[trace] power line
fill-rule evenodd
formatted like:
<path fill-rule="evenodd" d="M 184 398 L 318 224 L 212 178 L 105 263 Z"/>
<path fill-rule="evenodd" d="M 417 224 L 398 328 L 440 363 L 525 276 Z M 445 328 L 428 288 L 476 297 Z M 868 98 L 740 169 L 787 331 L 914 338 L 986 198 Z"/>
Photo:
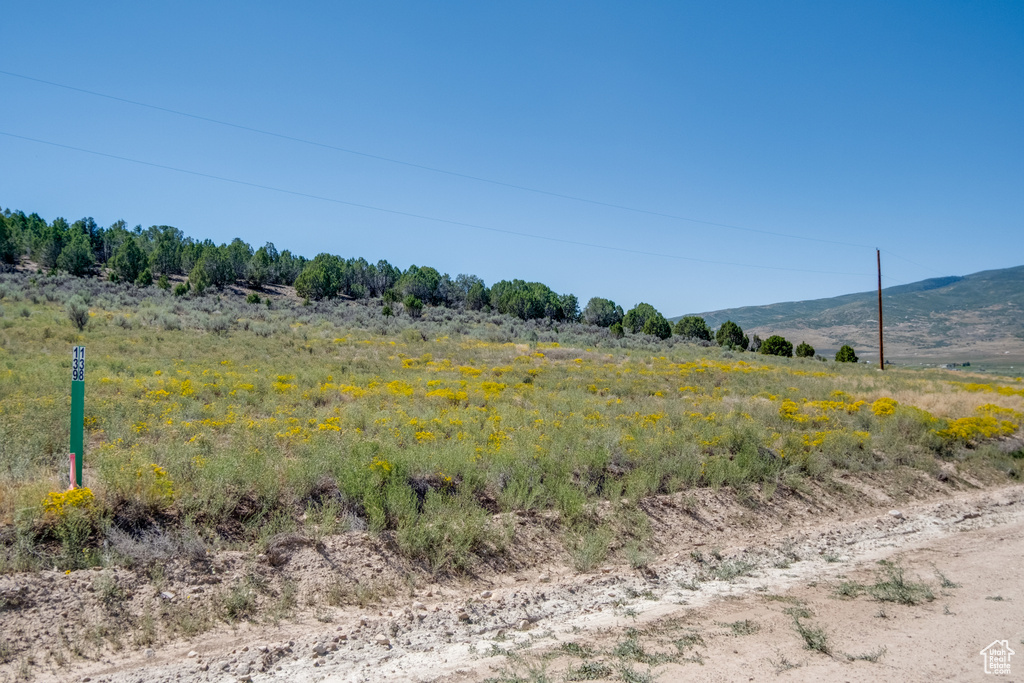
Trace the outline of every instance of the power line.
<path fill-rule="evenodd" d="M 384 213 L 455 226 L 559 243 L 639 255 L 659 257 L 692 262 L 779 271 L 863 277 L 865 273 L 813 270 L 720 261 L 639 250 L 541 235 L 442 218 L 370 205 L 221 176 L 122 156 L 1 131 L 0 135 L 16 139 L 97 156 L 248 187 Z"/>
<path fill-rule="evenodd" d="M 785 233 L 699 219 L 609 202 L 536 188 L 388 157 L 258 128 L 108 94 L 6 71 L 0 70 L 1 74 L 110 100 L 258 134 L 407 167 L 517 190 L 603 207 L 680 221 L 746 232 L 834 245 L 864 248 L 873 248 L 868 245 Z"/>
<path fill-rule="evenodd" d="M 946 273 L 942 273 L 932 268 L 917 263 L 899 255 L 894 253 L 887 250 L 880 250 L 885 254 L 889 255 L 918 267 L 924 270 L 929 271 L 936 274 L 940 276 L 946 276 Z"/>

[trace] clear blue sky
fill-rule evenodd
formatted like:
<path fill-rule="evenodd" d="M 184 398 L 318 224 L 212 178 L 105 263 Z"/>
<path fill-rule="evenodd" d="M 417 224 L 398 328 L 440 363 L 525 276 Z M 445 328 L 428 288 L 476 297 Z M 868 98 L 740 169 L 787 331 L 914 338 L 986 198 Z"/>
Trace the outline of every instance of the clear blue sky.
<path fill-rule="evenodd" d="M 489 282 L 513 277 L 544 282 L 557 291 L 610 298 L 627 308 L 646 300 L 667 315 L 868 290 L 874 286 L 874 246 L 882 247 L 887 284 L 1024 264 L 1024 2 L 896 2 L 516 3 L 375 1 L 362 3 L 181 2 L 4 3 L 0 70 L 391 159 L 655 213 L 862 246 L 839 245 L 710 225 L 530 192 L 249 132 L 2 74 L 1 132 L 305 194 L 564 241 L 551 241 L 448 224 L 244 186 L 0 135 L 0 206 L 74 219 L 89 215 L 100 223 L 165 224 L 220 242 L 239 236 L 257 247 L 266 241 L 311 257 L 320 251 L 477 274 Z M 572 243 L 648 252 L 639 254 Z"/>

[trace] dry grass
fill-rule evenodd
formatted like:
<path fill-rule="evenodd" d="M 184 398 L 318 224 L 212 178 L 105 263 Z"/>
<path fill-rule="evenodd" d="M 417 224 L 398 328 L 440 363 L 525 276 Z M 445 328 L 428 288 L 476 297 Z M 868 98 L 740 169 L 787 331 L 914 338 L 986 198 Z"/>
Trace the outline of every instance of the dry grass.
<path fill-rule="evenodd" d="M 615 552 L 637 565 L 644 564 L 642 538 L 628 538 L 614 547 L 595 511 L 600 504 L 701 487 L 733 489 L 742 496 L 804 486 L 837 470 L 876 470 L 908 465 L 929 471 L 964 444 L 939 434 L 950 418 L 973 417 L 981 405 L 1002 406 L 999 425 L 1020 426 L 1024 404 L 1024 384 L 985 380 L 972 388 L 952 381 L 971 377 L 895 370 L 882 374 L 860 366 L 744 354 L 637 336 L 619 341 L 592 327 L 521 322 L 508 317 L 427 308 L 419 320 L 385 318 L 377 302 L 253 305 L 237 294 L 180 299 L 165 293 L 73 279 L 3 275 L 6 311 L 0 329 L 0 524 L 11 530 L 0 547 L 0 572 L 65 561 L 48 555 L 60 542 L 60 522 L 41 505 L 48 491 L 61 490 L 66 463 L 69 345 L 87 345 L 86 481 L 98 501 L 92 528 L 63 543 L 88 552 L 64 555 L 80 563 L 108 539 L 126 562 L 151 563 L 183 542 L 180 526 L 187 519 L 199 538 L 257 547 L 278 532 L 300 532 L 313 539 L 349 528 L 364 528 L 387 537 L 405 556 L 438 573 L 465 571 L 480 557 L 502 554 L 510 533 L 492 522 L 496 510 L 553 511 L 578 568 L 586 570 Z M 67 319 L 64 304 L 74 294 L 89 305 L 89 322 L 80 333 Z M 978 450 L 974 464 L 1016 471 L 1009 456 Z M 889 396 L 898 402 L 891 414 L 876 413 L 871 403 Z M 168 527 L 169 539 L 146 538 L 141 530 Z"/>

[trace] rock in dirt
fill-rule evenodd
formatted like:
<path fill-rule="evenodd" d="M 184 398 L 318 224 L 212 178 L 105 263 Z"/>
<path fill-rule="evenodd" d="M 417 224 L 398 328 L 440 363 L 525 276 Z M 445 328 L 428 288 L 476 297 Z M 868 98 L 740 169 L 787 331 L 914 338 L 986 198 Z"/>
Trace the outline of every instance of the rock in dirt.
<path fill-rule="evenodd" d="M 382 633 L 375 636 L 374 642 L 379 645 L 386 647 L 390 647 L 391 643 L 389 637 Z"/>
<path fill-rule="evenodd" d="M 483 599 L 489 599 L 493 595 L 492 591 L 487 590 L 480 592 L 480 597 Z"/>
<path fill-rule="evenodd" d="M 905 519 L 904 515 L 901 511 L 897 510 L 890 510 L 888 513 L 890 516 L 896 519 L 901 520 Z"/>

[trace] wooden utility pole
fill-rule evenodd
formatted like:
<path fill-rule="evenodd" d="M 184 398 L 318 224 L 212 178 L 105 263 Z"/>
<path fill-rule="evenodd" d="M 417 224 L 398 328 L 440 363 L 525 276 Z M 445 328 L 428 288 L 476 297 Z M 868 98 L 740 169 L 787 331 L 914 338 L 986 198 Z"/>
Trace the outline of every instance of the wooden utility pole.
<path fill-rule="evenodd" d="M 883 371 L 885 370 L 883 343 L 883 328 L 882 305 L 882 284 L 880 260 L 880 249 L 876 249 L 876 253 L 878 269 L 878 319 L 879 341 L 879 369 Z"/>

